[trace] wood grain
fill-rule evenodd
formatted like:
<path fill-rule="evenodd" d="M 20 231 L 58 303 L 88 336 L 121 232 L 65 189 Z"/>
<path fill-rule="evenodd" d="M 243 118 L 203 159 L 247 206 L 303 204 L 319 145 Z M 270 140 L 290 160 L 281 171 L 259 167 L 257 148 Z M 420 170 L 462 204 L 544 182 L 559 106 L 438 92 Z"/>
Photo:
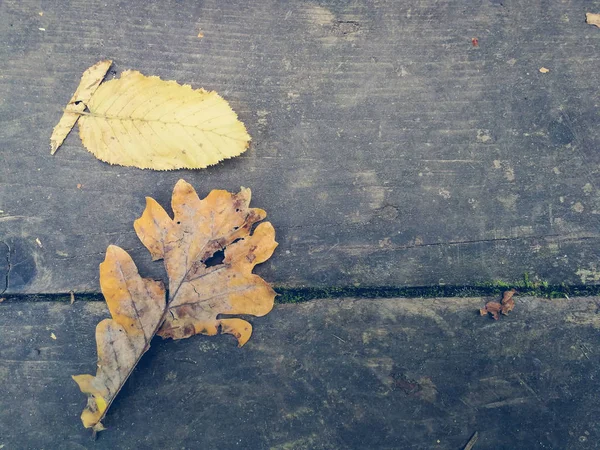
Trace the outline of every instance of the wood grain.
<path fill-rule="evenodd" d="M 221 448 L 268 449 L 459 449 L 478 431 L 477 449 L 596 449 L 600 433 L 597 419 L 600 409 L 597 386 L 600 369 L 598 338 L 600 301 L 597 297 L 555 301 L 517 297 L 515 311 L 498 321 L 479 316 L 478 310 L 489 298 L 448 299 L 322 300 L 302 304 L 277 306 L 271 314 L 253 320 L 254 337 L 240 350 L 232 336 L 207 337 L 199 336 L 179 341 L 155 339 L 112 407 L 104 423 L 109 427 L 94 444 L 78 418 L 86 400 L 69 375 L 94 372 L 96 362 L 94 326 L 108 314 L 103 302 L 24 302 L 8 299 L 0 305 L 0 444 L 7 448 L 120 449 L 156 448 L 173 449 Z"/>
<path fill-rule="evenodd" d="M 279 286 L 418 286 L 442 283 L 458 285 L 521 279 L 525 272 L 554 284 L 596 283 L 600 277 L 600 193 L 596 180 L 600 162 L 598 129 L 599 30 L 585 23 L 586 0 L 570 0 L 565 2 L 474 0 L 457 3 L 446 0 L 340 2 L 210 1 L 62 1 L 49 3 L 10 0 L 0 3 L 0 211 L 0 240 L 11 249 L 7 293 L 98 291 L 98 266 L 109 243 L 131 250 L 144 275 L 161 276 L 160 265 L 153 264 L 133 232 L 132 221 L 142 213 L 145 195 L 167 205 L 174 182 L 183 177 L 204 194 L 217 187 L 236 191 L 241 185 L 253 188 L 253 205 L 266 209 L 278 232 L 279 252 L 258 272 Z M 87 152 L 73 133 L 57 155 L 50 157 L 48 139 L 84 69 L 104 57 L 115 60 L 114 72 L 131 69 L 220 92 L 230 103 L 254 137 L 247 154 L 206 170 L 162 173 L 105 165 Z"/>

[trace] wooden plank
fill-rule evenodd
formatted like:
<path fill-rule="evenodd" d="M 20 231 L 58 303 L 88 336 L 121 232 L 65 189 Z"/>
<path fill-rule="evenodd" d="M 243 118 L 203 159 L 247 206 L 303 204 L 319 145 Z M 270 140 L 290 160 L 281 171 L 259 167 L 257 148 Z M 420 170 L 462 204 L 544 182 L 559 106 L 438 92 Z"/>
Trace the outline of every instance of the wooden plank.
<path fill-rule="evenodd" d="M 11 248 L 12 262 L 7 293 L 98 291 L 97 267 L 108 244 L 113 243 L 132 251 L 143 273 L 159 277 L 163 270 L 149 259 L 133 232 L 132 221 L 141 214 L 145 196 L 153 196 L 166 206 L 174 183 L 181 177 L 194 184 L 202 195 L 214 188 L 238 189 L 240 185 L 252 187 L 255 204 L 268 210 L 281 244 L 276 255 L 260 272 L 279 286 L 312 286 L 469 284 L 522 278 L 524 272 L 554 284 L 598 282 L 600 199 L 596 178 L 600 164 L 597 103 L 600 74 L 600 30 L 585 23 L 586 0 L 509 2 L 466 0 L 458 7 L 450 0 L 340 2 L 196 1 L 149 2 L 140 0 L 91 2 L 76 0 L 45 3 L 10 0 L 0 4 L 0 135 L 2 139 L 0 174 L 0 240 Z M 92 158 L 74 133 L 54 157 L 49 156 L 48 137 L 85 68 L 108 56 L 115 61 L 114 72 L 130 68 L 220 92 L 240 115 L 254 139 L 247 154 L 204 171 L 152 172 L 106 165 Z"/>
<path fill-rule="evenodd" d="M 598 345 L 600 298 L 549 300 L 517 297 L 515 311 L 498 321 L 477 315 L 486 298 L 448 299 L 325 300 L 277 307 L 266 317 L 254 320 L 254 337 L 240 350 L 230 336 L 211 337 L 197 336 L 181 341 L 155 340 L 113 406 L 104 423 L 110 428 L 93 444 L 78 418 L 86 400 L 69 376 L 95 370 L 94 326 L 108 315 L 103 302 L 26 302 L 6 300 L 0 307 L 0 444 L 6 448 L 123 449 L 145 448 L 346 449 L 462 449 L 476 430 L 479 435 L 476 450 L 508 448 L 596 449 L 600 433 L 598 422 L 600 407 L 597 380 L 600 375 L 600 353 Z"/>

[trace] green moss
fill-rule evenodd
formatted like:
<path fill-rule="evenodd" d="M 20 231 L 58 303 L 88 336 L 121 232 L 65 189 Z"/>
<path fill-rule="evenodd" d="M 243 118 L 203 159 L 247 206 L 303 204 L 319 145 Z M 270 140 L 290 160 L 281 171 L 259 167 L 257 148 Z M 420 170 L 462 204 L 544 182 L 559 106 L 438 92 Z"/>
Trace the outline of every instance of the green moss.
<path fill-rule="evenodd" d="M 459 286 L 453 285 L 444 285 L 405 287 L 384 286 L 380 287 L 355 286 L 341 287 L 305 287 L 297 288 L 279 287 L 275 288 L 279 295 L 275 301 L 280 304 L 291 303 L 297 303 L 317 299 L 350 297 L 365 298 L 390 298 L 394 297 L 405 298 L 463 297 L 479 297 L 500 296 L 504 291 L 514 288 L 521 295 L 549 298 L 569 298 L 573 296 L 595 296 L 600 295 L 600 285 L 580 286 L 570 286 L 565 284 L 553 285 L 544 280 L 532 280 L 528 274 L 524 274 L 522 279 L 510 283 L 503 280 L 495 280 L 490 282 Z"/>

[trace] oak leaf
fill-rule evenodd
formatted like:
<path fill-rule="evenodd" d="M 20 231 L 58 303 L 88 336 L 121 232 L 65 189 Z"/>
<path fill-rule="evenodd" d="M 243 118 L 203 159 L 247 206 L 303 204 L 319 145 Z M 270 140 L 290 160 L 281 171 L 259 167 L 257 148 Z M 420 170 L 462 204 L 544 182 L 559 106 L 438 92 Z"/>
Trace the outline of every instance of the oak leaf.
<path fill-rule="evenodd" d="M 245 320 L 233 317 L 219 318 L 220 314 L 264 316 L 272 309 L 276 294 L 268 283 L 252 272 L 254 266 L 267 260 L 276 248 L 274 227 L 268 222 L 261 223 L 251 232 L 253 225 L 267 217 L 264 210 L 249 207 L 251 191 L 243 188 L 236 194 L 214 189 L 205 199 L 200 199 L 191 185 L 180 179 L 174 189 L 172 198 L 173 220 L 153 198 L 147 198 L 146 208 L 141 217 L 134 222 L 136 232 L 155 260 L 163 259 L 169 280 L 168 298 L 163 283 L 141 277 L 132 259 L 124 250 L 112 245 L 108 248 L 105 260 L 100 266 L 100 284 L 112 317 L 99 323 L 96 330 L 98 353 L 98 367 L 96 375 L 79 375 L 73 377 L 84 393 L 88 394 L 88 403 L 81 416 L 84 426 L 97 432 L 104 428 L 101 422 L 114 399 L 141 357 L 149 348 L 152 337 L 157 333 L 164 338 L 186 338 L 196 334 L 216 335 L 218 331 L 234 335 L 242 347 L 252 334 L 251 324 Z"/>
<path fill-rule="evenodd" d="M 155 76 L 148 77 L 137 71 L 127 70 L 120 77 L 98 85 L 88 97 L 77 96 L 76 109 L 69 104 L 59 125 L 64 122 L 66 126 L 56 127 L 51 139 L 53 154 L 64 138 L 60 139 L 68 125 L 71 129 L 78 117 L 80 136 L 85 147 L 100 160 L 113 164 L 136 167 L 144 169 L 169 170 L 184 168 L 204 168 L 243 153 L 248 147 L 250 139 L 245 127 L 226 101 L 215 92 L 202 89 L 193 89 L 188 85 L 180 85 L 174 81 L 165 81 Z M 89 83 L 85 73 L 77 92 Z"/>

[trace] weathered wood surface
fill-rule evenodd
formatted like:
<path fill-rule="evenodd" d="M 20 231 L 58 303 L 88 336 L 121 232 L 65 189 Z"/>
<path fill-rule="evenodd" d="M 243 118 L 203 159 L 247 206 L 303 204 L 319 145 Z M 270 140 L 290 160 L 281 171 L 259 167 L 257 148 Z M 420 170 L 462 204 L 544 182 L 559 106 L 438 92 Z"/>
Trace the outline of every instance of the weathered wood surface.
<path fill-rule="evenodd" d="M 57 1 L 5 0 L 0 3 L 0 272 L 6 273 L 4 253 L 10 248 L 9 293 L 98 291 L 98 265 L 108 244 L 118 244 L 132 251 L 144 274 L 160 274 L 133 233 L 132 221 L 140 215 L 147 194 L 166 204 L 175 181 L 182 176 L 205 194 L 212 188 L 252 187 L 255 204 L 268 210 L 281 244 L 275 257 L 260 269 L 267 279 L 284 286 L 469 284 L 521 278 L 524 272 L 556 284 L 598 281 L 600 206 L 596 176 L 599 168 L 598 89 L 600 82 L 600 29 L 585 23 L 585 13 L 599 3 L 583 0 L 551 1 L 445 0 L 341 2 L 214 1 Z M 109 166 L 92 158 L 74 134 L 54 157 L 49 156 L 49 136 L 84 69 L 102 58 L 113 58 L 115 73 L 128 68 L 221 92 L 239 114 L 254 138 L 251 149 L 243 156 L 203 171 L 154 172 Z"/>
<path fill-rule="evenodd" d="M 109 429 L 93 444 L 78 417 L 86 401 L 69 375 L 95 371 L 94 326 L 108 314 L 102 302 L 12 302 L 8 300 L 0 305 L 0 445 L 7 449 L 133 449 L 146 448 L 179 449 L 237 448 L 246 449 L 460 449 L 476 430 L 480 436 L 476 449 L 598 449 L 600 404 L 597 382 L 600 376 L 600 349 L 598 345 L 600 298 L 549 300 L 518 297 L 515 311 L 497 322 L 477 314 L 485 299 L 464 299 L 323 300 L 301 304 L 277 306 L 270 315 L 253 321 L 255 334 L 246 346 L 238 350 L 232 337 L 196 337 L 176 342 L 156 339 L 104 420 Z"/>

